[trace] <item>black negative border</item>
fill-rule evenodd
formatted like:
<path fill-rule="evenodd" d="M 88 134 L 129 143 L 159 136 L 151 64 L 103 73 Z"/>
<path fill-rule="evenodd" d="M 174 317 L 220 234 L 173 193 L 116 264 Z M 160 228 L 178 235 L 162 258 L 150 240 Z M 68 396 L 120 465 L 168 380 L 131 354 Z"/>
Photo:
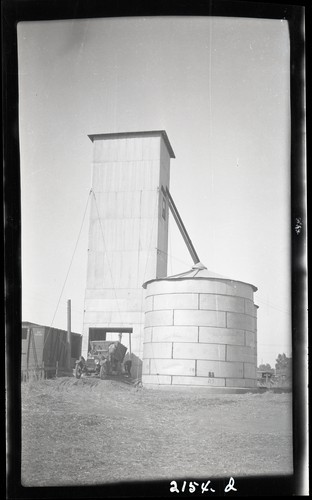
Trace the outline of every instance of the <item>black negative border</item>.
<path fill-rule="evenodd" d="M 293 380 L 294 398 L 294 450 L 295 472 L 294 476 L 235 478 L 239 488 L 239 496 L 284 496 L 300 494 L 304 471 L 306 446 L 307 404 L 305 386 L 307 380 L 306 367 L 302 362 L 306 356 L 307 337 L 306 328 L 306 284 L 307 276 L 305 247 L 307 238 L 305 168 L 305 146 L 303 137 L 305 132 L 305 76 L 305 43 L 304 24 L 308 8 L 304 3 L 288 5 L 279 2 L 269 3 L 247 1 L 241 2 L 222 0 L 157 0 L 124 2 L 108 0 L 2 0 L 3 108 L 4 172 L 4 217 L 5 317 L 6 355 L 3 381 L 6 377 L 7 400 L 7 498 L 44 498 L 163 497 L 171 496 L 168 481 L 121 483 L 99 487 L 43 488 L 23 488 L 20 483 L 21 445 L 19 428 L 21 420 L 20 401 L 20 351 L 19 334 L 21 326 L 21 219 L 19 154 L 18 103 L 17 22 L 24 21 L 163 15 L 204 16 L 223 16 L 280 19 L 286 19 L 289 24 L 291 51 L 291 230 L 292 254 L 291 258 L 292 274 L 292 321 L 294 376 Z M 218 496 L 224 496 L 223 489 L 225 479 L 203 478 L 202 481 L 210 479 L 217 485 Z M 294 230 L 298 221 L 302 225 L 299 233 Z"/>

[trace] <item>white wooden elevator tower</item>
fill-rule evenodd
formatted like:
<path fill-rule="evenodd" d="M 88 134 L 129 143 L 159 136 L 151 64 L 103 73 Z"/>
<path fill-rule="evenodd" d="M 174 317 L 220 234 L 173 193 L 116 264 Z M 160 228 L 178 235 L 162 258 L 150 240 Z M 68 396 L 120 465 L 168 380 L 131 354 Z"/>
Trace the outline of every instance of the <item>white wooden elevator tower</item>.
<path fill-rule="evenodd" d="M 90 340 L 103 339 L 117 333 L 122 333 L 122 343 L 129 346 L 129 333 L 131 333 L 131 350 L 134 355 L 134 365 L 137 358 L 142 359 L 144 318 L 144 290 L 141 285 L 148 280 L 167 276 L 168 226 L 168 201 L 165 194 L 169 188 L 170 174 L 170 159 L 175 156 L 165 131 L 145 131 L 138 132 L 88 135 L 93 144 L 93 173 L 88 252 L 87 281 L 85 295 L 82 355 L 86 357 Z"/>

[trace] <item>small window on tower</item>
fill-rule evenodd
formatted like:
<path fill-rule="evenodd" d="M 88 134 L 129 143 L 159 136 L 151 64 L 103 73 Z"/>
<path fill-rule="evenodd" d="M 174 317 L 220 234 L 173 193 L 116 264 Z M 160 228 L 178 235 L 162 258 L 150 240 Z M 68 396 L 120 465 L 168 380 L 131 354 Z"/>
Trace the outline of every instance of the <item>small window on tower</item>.
<path fill-rule="evenodd" d="M 165 221 L 166 219 L 166 200 L 164 196 L 163 195 L 162 204 L 162 216 Z"/>

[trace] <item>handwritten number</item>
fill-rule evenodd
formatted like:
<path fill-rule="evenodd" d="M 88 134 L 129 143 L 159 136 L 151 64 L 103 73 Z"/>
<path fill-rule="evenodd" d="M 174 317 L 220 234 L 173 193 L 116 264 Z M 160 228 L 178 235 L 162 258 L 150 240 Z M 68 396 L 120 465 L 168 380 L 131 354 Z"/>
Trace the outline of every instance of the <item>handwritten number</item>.
<path fill-rule="evenodd" d="M 170 486 L 171 484 L 170 492 L 175 493 L 173 492 L 179 493 L 179 491 L 177 487 L 177 482 L 175 481 L 171 481 Z"/>
<path fill-rule="evenodd" d="M 206 484 L 204 483 L 201 484 L 201 488 L 203 494 L 204 493 L 208 491 L 208 485 L 209 485 L 211 481 L 209 479 Z"/>
<path fill-rule="evenodd" d="M 209 490 L 208 485 L 212 482 L 209 480 L 205 483 L 207 484 L 203 483 L 201 485 L 202 493 L 208 492 Z M 210 487 L 210 491 L 215 492 L 215 490 L 211 488 Z"/>
<path fill-rule="evenodd" d="M 196 486 L 200 485 L 199 484 L 195 482 L 193 483 L 194 482 L 190 482 L 189 485 L 189 489 L 190 493 L 191 493 L 195 492 L 196 488 Z"/>
<path fill-rule="evenodd" d="M 215 493 L 215 491 L 212 487 L 208 488 L 211 482 L 209 479 L 206 483 L 201 483 L 201 490 L 202 494 L 203 494 L 210 491 L 214 493 Z M 232 476 L 224 490 L 225 493 L 228 493 L 230 491 L 237 491 L 237 490 L 234 486 L 235 482 Z M 180 492 L 177 486 L 177 482 L 175 481 L 171 481 L 170 484 L 170 492 L 173 493 L 180 493 Z M 189 482 L 189 492 L 193 494 L 196 490 L 196 486 L 200 486 L 198 485 L 200 484 L 194 481 L 190 481 L 192 482 Z M 187 483 L 186 481 L 183 481 L 183 484 L 181 490 L 184 494 Z"/>
<path fill-rule="evenodd" d="M 237 491 L 236 487 L 235 489 L 234 486 L 234 481 L 233 477 L 231 477 L 227 486 L 226 486 L 224 491 L 227 493 L 228 492 L 232 490 L 235 491 Z"/>
<path fill-rule="evenodd" d="M 302 219 L 300 218 L 296 218 L 296 220 L 295 231 L 297 235 L 300 234 L 302 226 Z"/>

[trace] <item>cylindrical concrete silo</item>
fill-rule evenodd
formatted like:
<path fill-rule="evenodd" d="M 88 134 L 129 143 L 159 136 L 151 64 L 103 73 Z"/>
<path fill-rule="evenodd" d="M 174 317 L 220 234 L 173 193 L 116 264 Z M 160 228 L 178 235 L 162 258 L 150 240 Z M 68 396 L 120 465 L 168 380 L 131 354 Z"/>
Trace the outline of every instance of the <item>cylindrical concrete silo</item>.
<path fill-rule="evenodd" d="M 143 285 L 146 290 L 142 381 L 144 386 L 198 386 L 216 388 L 246 389 L 256 387 L 257 348 L 257 308 L 253 300 L 253 293 L 258 289 L 250 284 L 214 276 L 203 266 L 195 266 L 187 273 L 161 279 L 150 280 Z"/>

